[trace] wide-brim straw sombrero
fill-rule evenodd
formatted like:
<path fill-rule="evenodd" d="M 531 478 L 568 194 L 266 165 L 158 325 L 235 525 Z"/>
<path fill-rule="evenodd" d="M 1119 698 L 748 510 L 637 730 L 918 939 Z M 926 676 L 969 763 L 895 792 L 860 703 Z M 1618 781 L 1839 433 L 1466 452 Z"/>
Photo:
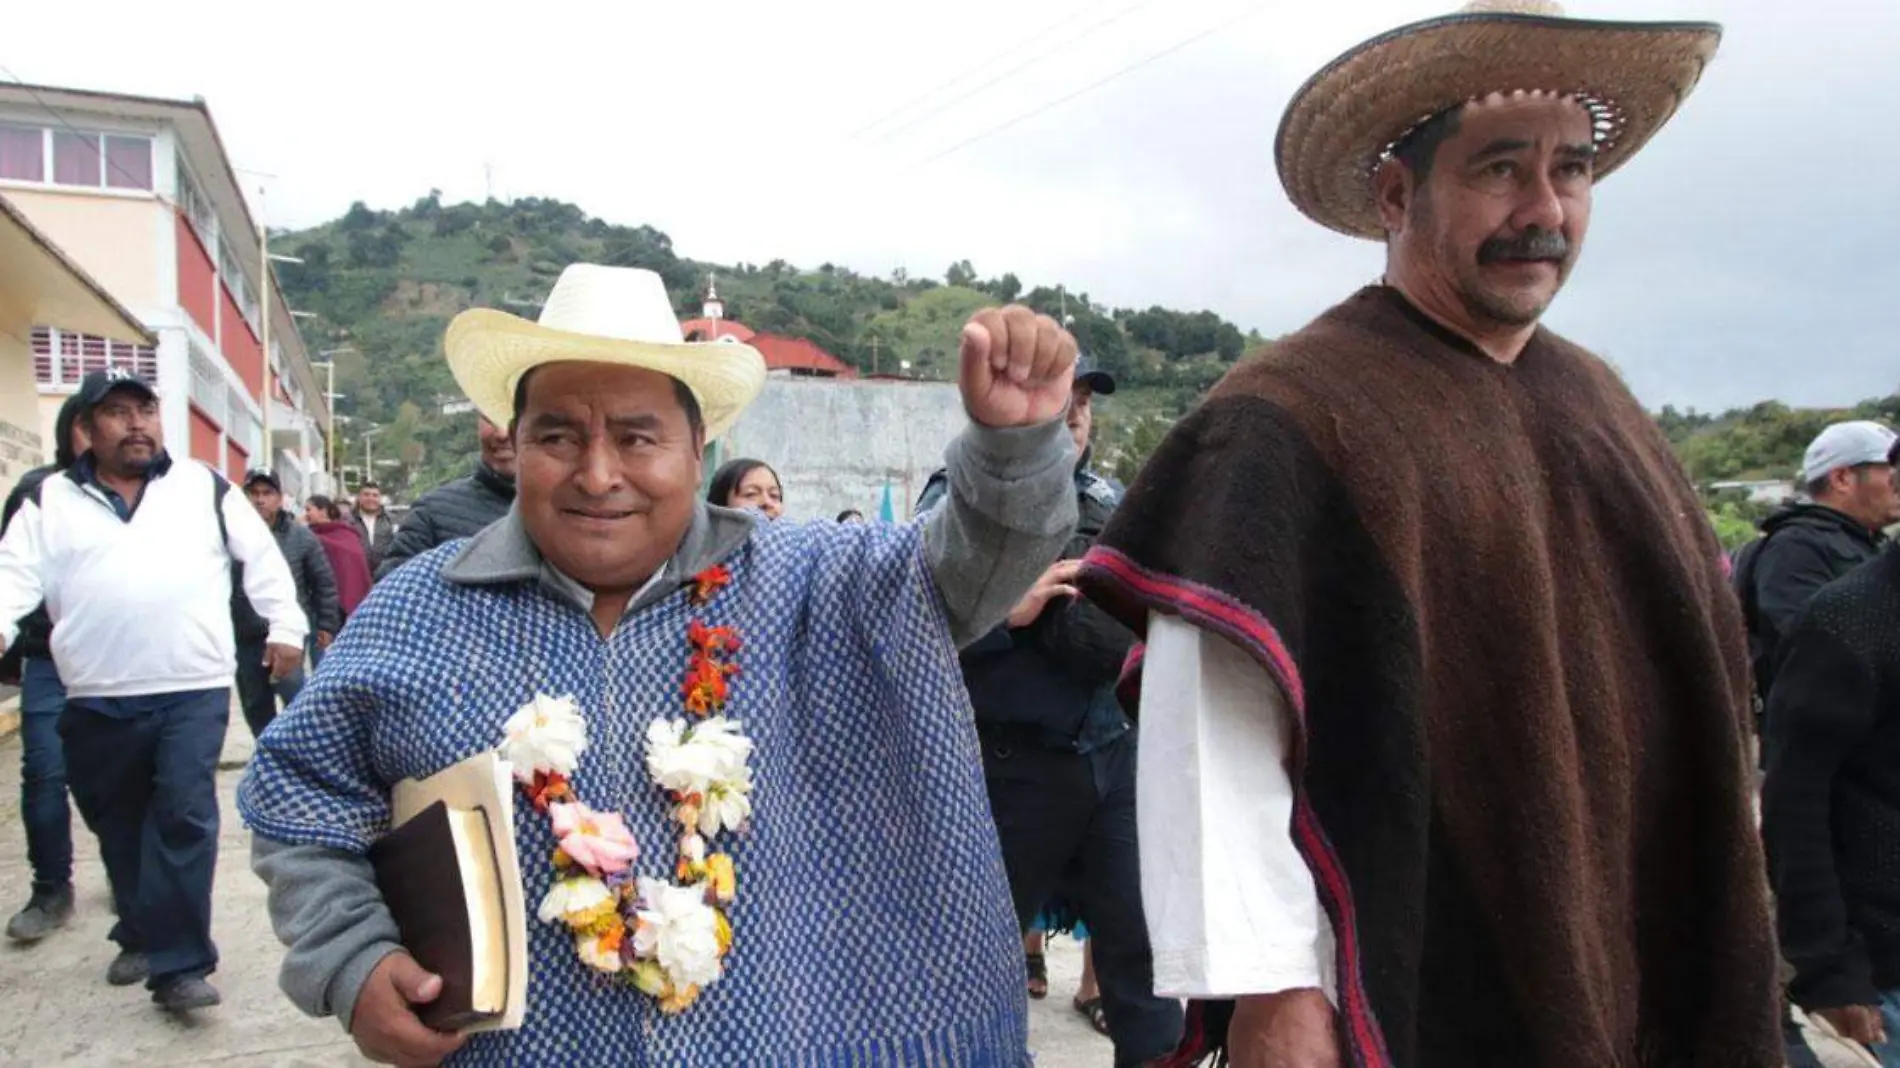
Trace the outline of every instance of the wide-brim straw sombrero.
<path fill-rule="evenodd" d="M 1375 204 L 1372 175 L 1391 149 L 1424 121 L 1452 107 L 1495 93 L 1542 92 L 1572 96 L 1587 107 L 1594 120 L 1598 154 L 1593 169 L 1598 180 L 1619 168 L 1665 124 L 1694 87 L 1720 44 L 1721 26 L 1705 22 L 1615 22 L 1568 18 L 1549 0 L 1478 0 L 1459 13 L 1406 25 L 1355 46 L 1319 71 L 1295 94 L 1282 119 L 1276 139 L 1276 163 L 1291 202 L 1304 214 L 1342 234 L 1381 239 L 1385 233 Z"/>
<path fill-rule="evenodd" d="M 451 371 L 467 397 L 485 417 L 500 427 L 510 425 L 515 389 L 522 376 L 535 367 L 558 362 L 586 362 L 635 367 L 660 373 L 686 384 L 699 404 L 709 441 L 724 435 L 761 391 L 767 377 L 764 359 L 753 347 L 728 341 L 685 342 L 660 275 L 645 269 L 576 264 L 564 269 L 535 322 L 493 309 L 473 309 L 457 315 L 447 329 L 444 344 Z"/>

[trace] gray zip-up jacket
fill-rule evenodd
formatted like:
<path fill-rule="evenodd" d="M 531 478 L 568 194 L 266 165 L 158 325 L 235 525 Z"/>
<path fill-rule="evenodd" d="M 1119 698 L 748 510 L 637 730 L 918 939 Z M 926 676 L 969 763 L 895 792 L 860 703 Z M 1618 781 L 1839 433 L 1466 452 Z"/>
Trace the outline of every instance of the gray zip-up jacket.
<path fill-rule="evenodd" d="M 1036 427 L 1001 430 L 971 425 L 946 451 L 948 499 L 923 519 L 926 558 L 943 601 L 953 641 L 962 646 L 1000 622 L 1058 554 L 1077 521 L 1072 445 L 1061 419 Z M 291 845 L 255 836 L 252 869 L 268 884 L 271 923 L 288 950 L 280 971 L 280 987 L 307 1015 L 336 1015 L 346 1028 L 362 986 L 381 959 L 400 948 L 398 930 L 379 893 L 369 861 L 359 854 L 317 845 Z M 542 560 L 516 519 L 496 525 L 469 542 L 442 574 L 449 582 L 476 583 L 539 577 L 542 587 L 584 612 L 592 605 L 589 592 Z M 666 570 L 669 575 L 696 575 L 745 541 L 755 521 L 750 515 L 703 506 Z M 637 613 L 671 594 L 673 586 L 659 583 L 628 605 L 628 614 Z"/>

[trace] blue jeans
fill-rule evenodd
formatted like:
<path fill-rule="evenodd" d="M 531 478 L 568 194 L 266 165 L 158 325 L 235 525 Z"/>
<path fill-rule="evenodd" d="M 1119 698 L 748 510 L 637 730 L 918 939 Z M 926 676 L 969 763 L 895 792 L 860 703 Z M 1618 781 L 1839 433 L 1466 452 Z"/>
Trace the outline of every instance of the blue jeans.
<path fill-rule="evenodd" d="M 24 659 L 22 670 L 21 715 L 22 759 L 21 806 L 35 891 L 55 890 L 69 885 L 72 877 L 73 843 L 64 754 L 57 727 L 66 705 L 65 688 L 51 659 Z"/>
<path fill-rule="evenodd" d="M 304 684 L 304 673 L 301 667 L 283 680 L 271 680 L 269 671 L 263 664 L 267 643 L 262 639 L 237 641 L 238 664 L 235 676 L 240 707 L 254 738 L 262 733 L 278 714 L 279 702 L 286 708 L 294 700 Z"/>
<path fill-rule="evenodd" d="M 216 783 L 217 766 L 229 717 L 230 690 L 218 689 L 126 698 L 72 699 L 60 721 L 75 804 L 98 839 L 119 916 L 109 937 L 124 950 L 148 955 L 152 987 L 171 977 L 208 975 L 219 960 L 211 936 L 212 884 L 217 855 L 220 811 Z"/>

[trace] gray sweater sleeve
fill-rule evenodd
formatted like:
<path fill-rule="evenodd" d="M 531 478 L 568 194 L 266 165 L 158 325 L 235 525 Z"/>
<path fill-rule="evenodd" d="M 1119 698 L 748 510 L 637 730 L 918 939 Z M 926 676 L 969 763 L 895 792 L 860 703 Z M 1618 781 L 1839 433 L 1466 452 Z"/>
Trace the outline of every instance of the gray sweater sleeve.
<path fill-rule="evenodd" d="M 366 856 L 325 846 L 284 844 L 257 834 L 253 839 L 252 868 L 268 887 L 268 910 L 275 933 L 288 949 L 280 969 L 279 986 L 299 1009 L 312 1017 L 335 1015 L 347 1031 L 358 994 L 373 969 L 387 954 L 401 949 L 398 928 L 385 905 Z"/>
<path fill-rule="evenodd" d="M 1001 620 L 1060 552 L 1078 518 L 1073 479 L 1075 459 L 1072 439 L 1062 419 L 1034 427 L 997 429 L 971 424 L 946 450 L 948 492 L 943 504 L 925 518 L 924 541 L 929 567 L 944 601 L 953 637 L 959 648 L 981 636 Z"/>

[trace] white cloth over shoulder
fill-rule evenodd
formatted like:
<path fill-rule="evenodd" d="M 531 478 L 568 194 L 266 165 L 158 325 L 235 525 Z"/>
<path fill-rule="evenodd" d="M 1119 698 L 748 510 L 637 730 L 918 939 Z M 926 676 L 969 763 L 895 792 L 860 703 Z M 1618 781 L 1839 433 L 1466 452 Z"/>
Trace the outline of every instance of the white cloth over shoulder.
<path fill-rule="evenodd" d="M 1172 997 L 1223 998 L 1318 987 L 1336 1004 L 1334 935 L 1318 900 L 1313 877 L 1292 839 L 1293 786 L 1286 764 L 1292 727 L 1283 693 L 1265 669 L 1232 643 L 1175 617 L 1151 614 L 1142 676 L 1138 808 L 1143 900 L 1152 942 L 1156 993 Z"/>

